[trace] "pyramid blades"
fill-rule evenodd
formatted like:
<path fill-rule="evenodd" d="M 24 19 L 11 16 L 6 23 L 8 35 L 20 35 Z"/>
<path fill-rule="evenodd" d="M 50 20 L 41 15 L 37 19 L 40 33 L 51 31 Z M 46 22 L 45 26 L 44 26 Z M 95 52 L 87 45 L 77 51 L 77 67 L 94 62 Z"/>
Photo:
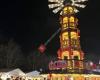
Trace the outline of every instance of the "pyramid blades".
<path fill-rule="evenodd" d="M 49 6 L 48 4 L 49 8 L 54 8 L 60 6 L 60 4 L 49 4 Z"/>
<path fill-rule="evenodd" d="M 50 2 L 58 2 L 58 0 L 47 0 Z"/>
<path fill-rule="evenodd" d="M 74 8 L 75 13 L 78 13 L 80 11 L 78 9 Z"/>
<path fill-rule="evenodd" d="M 75 0 L 77 1 L 73 1 L 76 2 L 84 2 L 89 0 Z"/>
<path fill-rule="evenodd" d="M 64 5 L 61 6 L 53 10 L 54 13 L 56 13 L 64 7 Z"/>
<path fill-rule="evenodd" d="M 49 2 L 53 3 L 53 4 L 50 4 L 48 5 L 49 6 L 49 8 L 56 8 L 52 11 L 55 13 L 59 12 L 64 6 L 67 5 L 67 3 L 64 5 L 64 1 L 66 1 L 66 0 L 48 0 Z M 70 0 L 72 3 L 70 4 L 71 6 L 77 7 L 74 9 L 75 13 L 79 12 L 79 10 L 77 8 L 85 8 L 86 7 L 86 5 L 82 4 L 84 2 L 88 1 L 88 0 Z M 60 16 L 62 14 L 62 11 L 60 12 Z M 54 3 L 56 3 L 54 4 Z"/>
<path fill-rule="evenodd" d="M 82 8 L 86 7 L 86 5 L 80 4 L 74 4 L 74 6 Z"/>
<path fill-rule="evenodd" d="M 61 10 L 60 15 L 62 15 L 62 11 Z"/>
<path fill-rule="evenodd" d="M 63 3 L 65 1 L 63 0 L 58 0 L 58 3 Z"/>

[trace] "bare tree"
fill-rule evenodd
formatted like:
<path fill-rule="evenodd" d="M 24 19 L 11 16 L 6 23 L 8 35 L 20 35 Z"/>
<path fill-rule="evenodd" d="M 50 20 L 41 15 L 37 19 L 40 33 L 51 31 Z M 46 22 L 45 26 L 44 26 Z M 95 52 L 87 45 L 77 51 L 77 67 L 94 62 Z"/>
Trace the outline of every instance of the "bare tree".
<path fill-rule="evenodd" d="M 23 65 L 25 61 L 24 62 L 25 59 L 24 54 L 23 56 L 22 51 L 20 47 L 17 43 L 15 43 L 13 39 L 12 39 L 7 42 L 8 43 L 2 44 L 4 43 L 0 44 L 0 68 L 13 68 L 20 67 L 25 66 Z"/>
<path fill-rule="evenodd" d="M 21 65 L 23 62 L 24 55 L 23 57 L 22 52 L 20 46 L 13 41 L 13 39 L 11 39 L 8 43 L 6 52 L 8 53 L 6 53 L 7 59 L 6 58 L 7 62 L 6 65 L 7 63 L 7 68 L 14 68 L 19 66 L 17 65 Z"/>
<path fill-rule="evenodd" d="M 6 67 L 6 46 L 2 44 L 0 46 L 0 68 L 2 68 Z"/>

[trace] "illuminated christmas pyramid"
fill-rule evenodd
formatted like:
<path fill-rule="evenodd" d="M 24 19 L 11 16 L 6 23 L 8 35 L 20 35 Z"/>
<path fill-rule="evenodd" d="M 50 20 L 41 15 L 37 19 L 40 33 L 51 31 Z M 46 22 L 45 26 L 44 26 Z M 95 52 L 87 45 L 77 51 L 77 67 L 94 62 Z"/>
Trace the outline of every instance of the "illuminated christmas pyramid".
<path fill-rule="evenodd" d="M 70 6 L 65 6 L 67 7 L 64 7 L 62 11 L 62 15 L 60 17 L 61 30 L 60 39 L 60 45 L 61 43 L 60 48 L 58 51 L 58 58 L 61 59 L 67 60 L 67 69 L 73 71 L 71 70 L 77 69 L 75 70 L 79 69 L 77 70 L 82 69 L 84 69 L 83 64 L 84 55 L 81 49 L 80 45 L 79 36 L 80 38 L 78 27 L 77 29 L 78 22 L 77 24 L 78 20 L 74 15 L 74 7 Z"/>
<path fill-rule="evenodd" d="M 54 9 L 53 12 L 55 13 L 60 12 L 60 22 L 61 26 L 60 39 L 60 47 L 58 51 L 58 58 L 59 60 L 63 60 L 66 61 L 66 68 L 68 72 L 82 72 L 84 70 L 84 66 L 83 62 L 84 58 L 84 54 L 81 49 L 80 44 L 80 39 L 79 41 L 80 36 L 79 32 L 80 34 L 80 32 L 78 28 L 77 27 L 78 23 L 78 19 L 76 18 L 75 13 L 79 12 L 77 8 L 80 7 L 78 8 L 83 8 L 86 6 L 80 3 L 82 3 L 88 0 L 49 0 L 50 4 L 49 3 L 49 8 L 53 8 Z M 62 69 L 64 69 L 63 66 Z"/>

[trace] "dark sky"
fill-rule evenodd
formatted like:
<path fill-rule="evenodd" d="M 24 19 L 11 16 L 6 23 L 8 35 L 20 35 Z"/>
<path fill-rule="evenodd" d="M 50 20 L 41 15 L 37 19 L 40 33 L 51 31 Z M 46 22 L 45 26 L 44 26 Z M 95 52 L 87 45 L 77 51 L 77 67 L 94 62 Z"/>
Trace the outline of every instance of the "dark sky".
<path fill-rule="evenodd" d="M 59 17 L 60 16 L 53 14 L 51 10 L 49 10 L 48 5 L 48 0 L 1 0 L 0 3 L 0 37 L 3 39 L 7 39 L 14 38 L 15 41 L 22 47 L 24 51 L 30 51 L 36 49 L 40 44 L 45 42 L 60 26 L 59 25 L 59 20 L 58 22 Z M 85 9 L 80 9 L 80 13 L 77 14 L 77 16 L 79 20 L 79 26 L 78 26 L 81 32 L 81 45 L 83 50 L 88 53 L 92 53 L 98 55 L 100 54 L 100 0 L 89 0 Z M 59 47 L 59 35 L 58 35 L 48 44 L 47 49 L 52 53 L 56 54 L 56 51 Z"/>

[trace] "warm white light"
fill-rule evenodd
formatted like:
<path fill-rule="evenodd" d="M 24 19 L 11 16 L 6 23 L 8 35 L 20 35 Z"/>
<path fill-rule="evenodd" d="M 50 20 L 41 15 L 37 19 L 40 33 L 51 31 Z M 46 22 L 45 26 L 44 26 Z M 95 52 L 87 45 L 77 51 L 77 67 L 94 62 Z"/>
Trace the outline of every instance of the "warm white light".
<path fill-rule="evenodd" d="M 81 7 L 79 8 L 84 8 L 85 6 L 86 5 L 79 4 L 75 4 L 72 6 Z"/>
<path fill-rule="evenodd" d="M 49 0 L 49 2 L 58 2 L 58 0 Z"/>
<path fill-rule="evenodd" d="M 50 4 L 48 5 L 50 9 L 51 8 L 52 8 L 60 6 L 62 4 Z"/>
<path fill-rule="evenodd" d="M 75 0 L 77 1 L 71 0 L 74 2 L 84 2 L 89 0 Z"/>
<path fill-rule="evenodd" d="M 56 13 L 61 9 L 62 9 L 63 6 L 61 6 L 52 11 L 55 13 Z"/>
<path fill-rule="evenodd" d="M 62 15 L 62 11 L 61 10 L 60 15 Z"/>
<path fill-rule="evenodd" d="M 75 13 L 78 13 L 80 11 L 78 9 L 74 8 Z"/>
<path fill-rule="evenodd" d="M 63 3 L 65 1 L 63 0 L 58 0 L 58 3 Z"/>

